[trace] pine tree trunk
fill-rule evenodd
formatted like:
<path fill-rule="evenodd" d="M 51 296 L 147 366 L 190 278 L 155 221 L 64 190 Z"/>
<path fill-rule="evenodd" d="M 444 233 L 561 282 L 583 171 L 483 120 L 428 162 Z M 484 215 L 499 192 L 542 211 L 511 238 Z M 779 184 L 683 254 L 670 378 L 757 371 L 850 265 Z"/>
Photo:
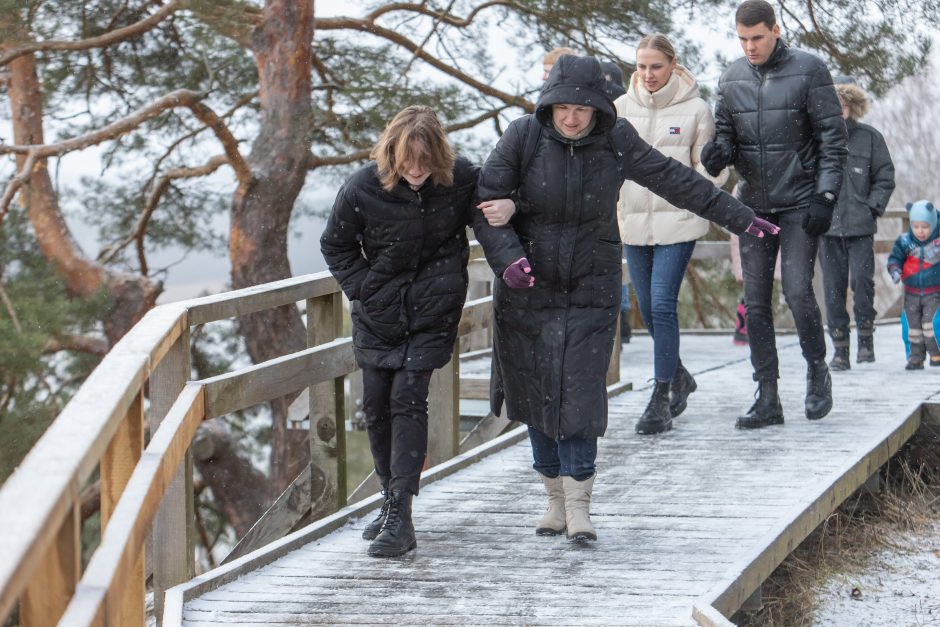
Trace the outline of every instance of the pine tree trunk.
<path fill-rule="evenodd" d="M 27 209 L 41 252 L 53 265 L 58 276 L 62 279 L 69 294 L 84 299 L 106 287 L 112 299 L 110 311 L 104 321 L 104 330 L 111 346 L 121 338 L 154 304 L 163 286 L 144 277 L 117 271 L 98 264 L 86 256 L 74 239 L 61 213 L 45 159 L 38 161 L 31 174 L 27 186 L 20 192 L 20 201 Z M 37 76 L 35 56 L 27 53 L 9 63 L 9 95 L 11 104 L 15 144 L 44 144 L 42 89 Z M 27 156 L 17 154 L 16 161 L 18 170 L 24 166 Z"/>
<path fill-rule="evenodd" d="M 311 145 L 311 52 L 313 32 L 313 0 L 270 0 L 265 7 L 263 21 L 252 34 L 252 45 L 259 73 L 261 112 L 260 128 L 248 159 L 253 175 L 252 185 L 236 193 L 231 210 L 230 252 L 232 285 L 236 289 L 291 277 L 287 251 L 288 224 L 293 207 L 307 174 L 306 164 Z M 251 358 L 256 363 L 305 348 L 305 332 L 297 307 L 292 305 L 243 317 L 239 324 Z M 271 403 L 274 418 L 271 459 L 272 486 L 279 494 L 305 466 L 309 457 L 306 432 L 300 431 L 288 432 L 285 424 L 289 399 L 280 399 Z"/>

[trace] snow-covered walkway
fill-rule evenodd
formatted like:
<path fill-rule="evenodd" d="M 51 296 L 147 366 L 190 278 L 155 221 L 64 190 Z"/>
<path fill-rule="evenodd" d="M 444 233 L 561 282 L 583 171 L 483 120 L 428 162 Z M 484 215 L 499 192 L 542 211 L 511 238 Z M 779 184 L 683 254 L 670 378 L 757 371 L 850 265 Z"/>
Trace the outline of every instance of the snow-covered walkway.
<path fill-rule="evenodd" d="M 833 374 L 835 409 L 822 421 L 809 422 L 802 411 L 806 372 L 795 336 L 778 336 L 786 424 L 746 433 L 733 429 L 734 417 L 751 406 L 754 390 L 747 348 L 732 345 L 728 335 L 684 335 L 683 360 L 700 386 L 672 432 L 658 436 L 636 436 L 632 426 L 648 401 L 652 341 L 640 335 L 622 351 L 623 378 L 634 382 L 634 389 L 611 399 L 609 432 L 601 442 L 592 514 L 600 539 L 589 547 L 578 547 L 561 538 L 536 537 L 532 527 L 546 505 L 543 490 L 532 468 L 526 439 L 425 487 L 415 502 L 418 549 L 401 559 L 370 559 L 360 535 L 364 519 L 355 519 L 318 539 L 310 528 L 175 589 L 168 596 L 166 624 L 203 625 L 357 624 L 694 625 L 693 605 L 707 612 L 710 604 L 729 615 L 818 522 L 863 482 L 917 427 L 919 405 L 940 390 L 940 368 L 906 373 L 898 326 L 886 326 L 875 333 L 877 361 Z"/>

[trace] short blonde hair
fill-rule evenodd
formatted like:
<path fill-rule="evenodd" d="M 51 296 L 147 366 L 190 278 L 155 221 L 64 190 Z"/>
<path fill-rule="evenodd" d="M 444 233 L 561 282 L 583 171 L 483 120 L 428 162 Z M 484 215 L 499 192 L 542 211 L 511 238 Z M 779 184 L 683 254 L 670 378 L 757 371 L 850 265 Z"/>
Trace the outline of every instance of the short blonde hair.
<path fill-rule="evenodd" d="M 404 165 L 413 160 L 417 160 L 430 171 L 430 178 L 436 185 L 448 187 L 453 185 L 453 169 L 456 157 L 437 115 L 430 107 L 422 105 L 412 105 L 398 112 L 388 124 L 371 152 L 370 157 L 376 161 L 378 174 L 381 184 L 386 191 L 391 191 L 405 174 Z M 423 149 L 420 155 L 413 154 L 413 142 L 418 142 Z"/>
<path fill-rule="evenodd" d="M 566 55 L 577 56 L 577 52 L 569 47 L 558 47 L 545 54 L 543 58 L 543 65 L 554 65 L 561 56 Z"/>

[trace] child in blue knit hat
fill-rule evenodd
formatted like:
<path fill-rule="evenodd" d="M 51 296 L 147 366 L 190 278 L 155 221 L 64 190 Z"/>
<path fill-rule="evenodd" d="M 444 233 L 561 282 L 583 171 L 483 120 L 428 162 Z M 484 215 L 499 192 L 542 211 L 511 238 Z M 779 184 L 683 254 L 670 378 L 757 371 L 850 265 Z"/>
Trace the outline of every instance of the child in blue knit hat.
<path fill-rule="evenodd" d="M 929 352 L 931 366 L 940 366 L 940 352 L 934 332 L 934 319 L 940 306 L 940 231 L 938 227 L 938 214 L 932 202 L 924 200 L 906 204 L 910 221 L 910 230 L 898 237 L 887 262 L 889 273 L 895 283 L 904 282 L 904 311 L 907 319 L 909 348 L 907 370 L 923 369 L 926 356 Z"/>

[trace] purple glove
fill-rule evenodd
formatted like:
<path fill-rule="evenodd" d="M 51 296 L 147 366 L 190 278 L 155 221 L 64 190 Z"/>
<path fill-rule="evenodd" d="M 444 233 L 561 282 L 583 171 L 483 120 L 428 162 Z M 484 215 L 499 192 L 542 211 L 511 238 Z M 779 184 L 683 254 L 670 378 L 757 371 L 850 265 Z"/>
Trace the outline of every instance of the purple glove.
<path fill-rule="evenodd" d="M 745 230 L 745 232 L 759 238 L 763 238 L 766 232 L 771 235 L 776 235 L 780 232 L 780 227 L 768 221 L 755 216 L 755 217 L 751 223 Z"/>
<path fill-rule="evenodd" d="M 503 278 L 504 282 L 511 288 L 528 288 L 534 286 L 534 277 L 530 276 L 531 270 L 531 266 L 526 258 L 522 257 L 508 266 L 504 269 Z"/>

